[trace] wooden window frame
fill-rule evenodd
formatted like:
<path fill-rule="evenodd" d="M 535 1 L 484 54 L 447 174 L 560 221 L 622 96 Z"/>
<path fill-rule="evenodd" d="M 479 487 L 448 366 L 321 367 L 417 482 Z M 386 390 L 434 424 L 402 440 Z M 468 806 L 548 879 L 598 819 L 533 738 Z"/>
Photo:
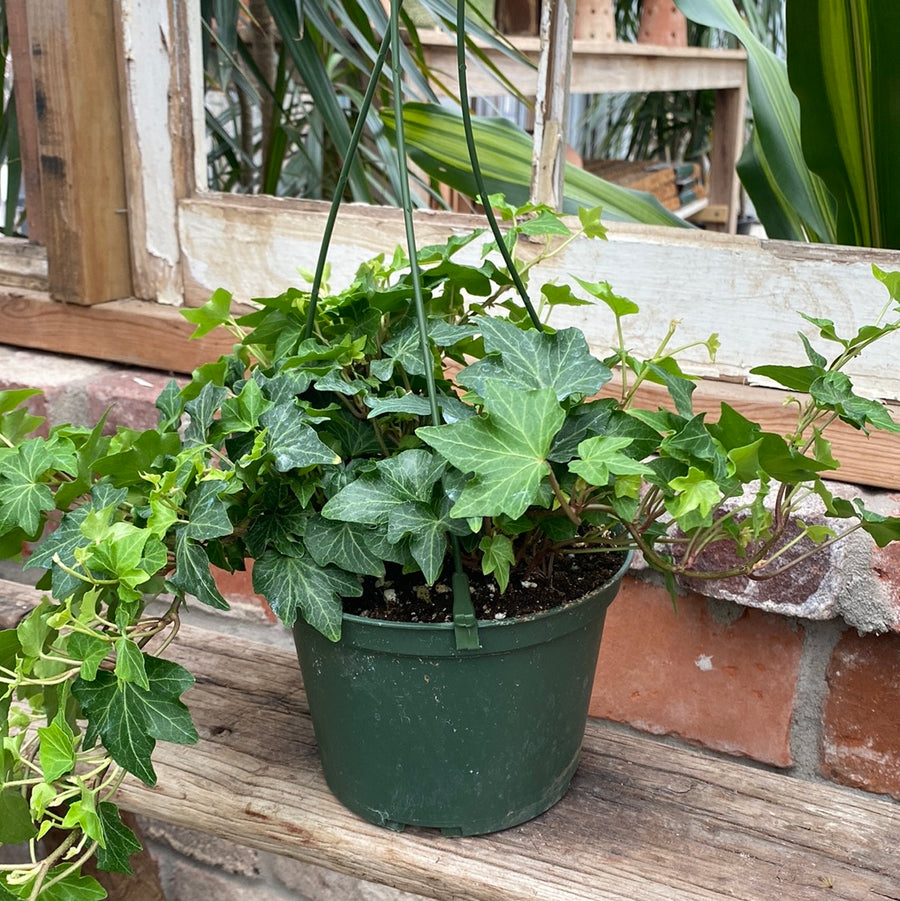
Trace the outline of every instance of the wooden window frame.
<path fill-rule="evenodd" d="M 134 0 L 44 0 L 39 4 L 8 0 L 18 107 L 23 125 L 23 153 L 33 242 L 0 239 L 0 328 L 6 344 L 183 373 L 231 349 L 230 338 L 212 335 L 199 342 L 185 341 L 192 329 L 179 314 L 179 306 L 201 304 L 217 286 L 227 287 L 240 300 L 279 292 L 297 280 L 296 268 L 314 261 L 328 205 L 313 201 L 219 194 L 205 190 L 205 159 L 195 136 L 203 133 L 201 35 L 197 3 L 191 0 L 145 3 Z M 704 375 L 695 395 L 698 409 L 716 412 L 724 399 L 771 428 L 787 431 L 791 417 L 784 392 L 748 384 L 747 369 L 766 360 L 802 362 L 795 331 L 802 325 L 796 309 L 830 318 L 849 328 L 882 308 L 885 290 L 871 276 L 871 265 L 900 270 L 900 252 L 802 244 L 612 223 L 608 243 L 573 246 L 541 275 L 610 281 L 618 292 L 634 298 L 645 312 L 632 344 L 638 352 L 652 350 L 672 319 L 682 319 L 682 341 L 702 340 L 713 330 L 721 331 L 723 348 L 715 365 L 698 356 L 689 362 Z M 399 210 L 350 204 L 339 217 L 332 252 L 334 282 L 348 278 L 362 259 L 402 242 L 403 226 Z M 900 440 L 881 433 L 864 442 L 849 428 L 835 434 L 836 451 L 846 461 L 840 476 L 850 482 L 900 488 Z M 878 347 L 853 372 L 863 391 L 900 402 L 900 369 L 895 365 L 896 349 Z M 421 240 L 428 242 L 483 224 L 476 216 L 424 211 L 416 216 Z M 554 323 L 579 325 L 598 352 L 605 349 L 609 318 L 591 308 L 577 308 Z"/>

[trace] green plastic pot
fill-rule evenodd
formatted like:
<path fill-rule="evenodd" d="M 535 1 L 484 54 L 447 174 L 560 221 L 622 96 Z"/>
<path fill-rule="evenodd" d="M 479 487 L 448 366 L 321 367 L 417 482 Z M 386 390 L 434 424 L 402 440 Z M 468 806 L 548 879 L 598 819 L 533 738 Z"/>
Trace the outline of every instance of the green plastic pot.
<path fill-rule="evenodd" d="M 398 830 L 408 825 L 440 828 L 445 834 L 472 835 L 502 830 L 535 817 L 556 803 L 565 793 L 578 763 L 605 614 L 631 561 L 631 553 L 613 578 L 577 602 L 532 616 L 479 622 L 480 650 L 457 651 L 452 624 L 395 623 L 344 614 L 341 641 L 332 643 L 304 622 L 296 623 L 294 636 L 325 777 L 332 792 L 348 809 L 374 823 Z"/>

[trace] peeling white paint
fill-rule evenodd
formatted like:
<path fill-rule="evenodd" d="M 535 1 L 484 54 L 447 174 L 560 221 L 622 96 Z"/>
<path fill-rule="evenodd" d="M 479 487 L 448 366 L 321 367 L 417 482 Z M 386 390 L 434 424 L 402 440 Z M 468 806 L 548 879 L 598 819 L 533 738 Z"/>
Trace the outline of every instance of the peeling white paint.
<path fill-rule="evenodd" d="M 695 662 L 697 668 L 704 672 L 712 671 L 714 668 L 712 661 L 712 657 L 704 654 L 700 654 Z"/>

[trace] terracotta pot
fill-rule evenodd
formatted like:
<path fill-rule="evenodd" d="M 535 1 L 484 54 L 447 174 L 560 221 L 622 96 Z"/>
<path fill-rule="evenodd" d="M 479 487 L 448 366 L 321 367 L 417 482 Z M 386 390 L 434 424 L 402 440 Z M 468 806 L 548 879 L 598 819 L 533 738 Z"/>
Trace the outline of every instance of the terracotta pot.
<path fill-rule="evenodd" d="M 579 39 L 608 42 L 616 41 L 615 19 L 612 0 L 576 0 L 574 23 L 574 38 Z"/>
<path fill-rule="evenodd" d="M 680 47 L 687 46 L 687 19 L 671 0 L 643 0 L 638 36 L 638 42 L 659 46 Z"/>

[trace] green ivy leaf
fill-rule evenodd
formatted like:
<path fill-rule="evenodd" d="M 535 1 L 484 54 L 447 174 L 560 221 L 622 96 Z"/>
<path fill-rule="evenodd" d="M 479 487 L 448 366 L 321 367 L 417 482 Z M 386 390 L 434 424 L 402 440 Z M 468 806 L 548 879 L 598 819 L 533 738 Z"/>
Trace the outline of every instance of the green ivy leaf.
<path fill-rule="evenodd" d="M 569 463 L 569 469 L 594 486 L 605 486 L 611 475 L 649 475 L 652 471 L 644 464 L 623 453 L 623 449 L 634 443 L 632 438 L 599 436 L 582 441 L 578 446 L 579 458 Z"/>
<path fill-rule="evenodd" d="M 390 553 L 390 546 L 383 532 L 373 527 L 353 522 L 330 520 L 323 517 L 312 517 L 309 522 L 304 538 L 304 544 L 316 563 L 323 567 L 333 563 L 347 571 L 379 577 L 385 574 L 384 560 Z"/>
<path fill-rule="evenodd" d="M 223 434 L 240 433 L 250 431 L 258 427 L 260 416 L 273 406 L 273 403 L 264 396 L 258 382 L 252 379 L 248 379 L 237 396 L 226 399 L 222 404 L 221 415 L 217 428 Z"/>
<path fill-rule="evenodd" d="M 578 329 L 570 328 L 553 333 L 541 332 L 533 329 L 523 330 L 505 320 L 493 317 L 478 317 L 475 322 L 483 334 L 485 349 L 489 356 L 477 361 L 460 372 L 456 381 L 483 397 L 485 382 L 490 379 L 502 380 L 509 387 L 521 390 L 552 388 L 559 401 L 572 396 L 593 396 L 611 377 L 611 372 L 604 364 L 591 355 L 584 336 Z"/>
<path fill-rule="evenodd" d="M 571 231 L 565 223 L 555 214 L 547 209 L 540 209 L 535 217 L 524 220 L 518 228 L 521 233 L 527 235 L 550 235 L 567 236 L 571 235 Z"/>
<path fill-rule="evenodd" d="M 547 303 L 550 308 L 558 306 L 593 306 L 592 302 L 577 297 L 573 292 L 569 285 L 556 285 L 548 282 L 541 287 L 541 292 Z"/>
<path fill-rule="evenodd" d="M 576 278 L 579 284 L 593 297 L 604 303 L 614 314 L 618 318 L 639 313 L 639 306 L 629 299 L 614 293 L 609 283 L 605 281 L 599 282 L 589 282 Z"/>
<path fill-rule="evenodd" d="M 343 597 L 357 597 L 363 592 L 356 577 L 336 568 L 319 566 L 310 555 L 287 556 L 271 550 L 256 561 L 253 572 L 253 589 L 265 597 L 272 609 L 285 626 L 292 626 L 299 612 L 308 624 L 334 642 L 340 638 Z"/>
<path fill-rule="evenodd" d="M 601 221 L 602 207 L 596 206 L 591 208 L 583 207 L 579 208 L 578 214 L 585 236 L 591 238 L 607 239 L 607 229 L 603 226 Z"/>
<path fill-rule="evenodd" d="M 15 631 L 19 643 L 23 653 L 28 657 L 36 658 L 42 653 L 44 645 L 49 637 L 51 630 L 47 620 L 55 609 L 46 598 L 42 598 L 41 602 L 27 614 L 25 618 L 20 621 Z"/>
<path fill-rule="evenodd" d="M 860 397 L 853 393 L 851 380 L 842 372 L 830 371 L 815 380 L 810 386 L 809 393 L 819 406 L 836 411 L 841 420 L 868 433 L 867 425 L 871 425 L 877 429 L 892 432 L 900 432 L 900 425 L 894 422 L 884 406 L 880 402 Z"/>
<path fill-rule="evenodd" d="M 126 637 L 120 637 L 115 643 L 116 654 L 115 673 L 120 682 L 131 682 L 149 692 L 150 688 L 145 666 L 145 655 L 134 641 Z"/>
<path fill-rule="evenodd" d="M 55 787 L 45 782 L 41 782 L 31 788 L 30 805 L 30 810 L 32 818 L 36 821 L 42 820 L 47 809 L 53 804 L 57 797 L 58 793 Z"/>
<path fill-rule="evenodd" d="M 63 716 L 57 715 L 47 727 L 39 727 L 37 731 L 40 737 L 39 758 L 44 779 L 48 782 L 52 782 L 71 772 L 76 763 L 75 742 L 75 735 Z"/>
<path fill-rule="evenodd" d="M 157 739 L 182 744 L 195 743 L 198 738 L 188 710 L 179 698 L 195 681 L 183 667 L 170 661 L 146 655 L 144 662 L 150 689 L 144 689 L 132 682 L 122 682 L 112 673 L 100 670 L 94 680 L 89 682 L 79 678 L 73 683 L 72 692 L 89 720 L 84 740 L 85 747 L 92 747 L 98 737 L 119 765 L 149 785 L 156 785 L 156 776 L 150 759 Z"/>
<path fill-rule="evenodd" d="M 232 318 L 230 312 L 232 300 L 232 294 L 220 287 L 214 292 L 209 301 L 198 308 L 184 309 L 180 311 L 184 319 L 197 326 L 190 339 L 199 339 L 218 327 L 230 322 Z"/>
<path fill-rule="evenodd" d="M 64 829 L 80 828 L 91 840 L 99 842 L 103 840 L 103 834 L 101 822 L 96 810 L 93 794 L 83 789 L 81 798 L 69 803 L 62 825 Z"/>
<path fill-rule="evenodd" d="M 414 324 L 406 328 L 395 337 L 384 344 L 382 349 L 385 355 L 401 366 L 409 375 L 425 375 L 425 365 L 422 358 L 422 350 L 418 327 Z"/>
<path fill-rule="evenodd" d="M 298 505 L 289 500 L 282 503 L 273 510 L 266 509 L 255 512 L 245 538 L 247 550 L 255 558 L 262 556 L 269 547 L 274 548 L 289 556 L 298 540 L 304 536 L 309 518 L 306 512 Z"/>
<path fill-rule="evenodd" d="M 752 368 L 749 373 L 768 378 L 791 390 L 809 393 L 810 388 L 816 380 L 825 374 L 825 370 L 818 365 L 802 366 L 765 365 Z"/>
<path fill-rule="evenodd" d="M 482 572 L 486 575 L 494 574 L 502 594 L 508 585 L 510 569 L 515 562 L 515 558 L 512 541 L 505 535 L 498 533 L 482 537 L 478 548 L 483 552 L 482 563 Z"/>
<path fill-rule="evenodd" d="M 660 443 L 660 450 L 685 464 L 699 466 L 701 462 L 707 464 L 713 471 L 716 479 L 723 480 L 727 477 L 721 452 L 704 421 L 705 414 L 699 414 L 686 422 L 673 434 L 666 436 Z"/>
<path fill-rule="evenodd" d="M 80 677 L 87 681 L 92 681 L 95 677 L 100 665 L 110 652 L 112 643 L 95 635 L 91 635 L 81 632 L 75 632 L 68 637 L 67 644 L 67 653 L 81 661 Z"/>
<path fill-rule="evenodd" d="M 703 517 L 708 516 L 711 510 L 717 506 L 722 497 L 720 489 L 716 482 L 710 479 L 701 471 L 694 467 L 690 467 L 686 476 L 672 479 L 669 484 L 674 491 L 678 492 L 678 496 L 667 503 L 667 509 L 678 520 L 693 511 L 698 510 Z"/>
<path fill-rule="evenodd" d="M 408 536 L 410 551 L 428 583 L 432 585 L 440 574 L 447 551 L 447 533 L 453 531 L 459 534 L 468 534 L 469 528 L 461 519 L 455 522 L 445 515 L 438 514 L 431 505 L 419 503 L 408 503 L 397 507 L 389 517 L 387 538 L 390 542 L 396 543 Z"/>
<path fill-rule="evenodd" d="M 107 896 L 106 890 L 92 877 L 75 873 L 64 875 L 68 865 L 64 865 L 51 869 L 47 875 L 47 881 L 59 878 L 61 880 L 41 890 L 40 901 L 103 901 Z"/>
<path fill-rule="evenodd" d="M 185 430 L 185 443 L 189 445 L 202 445 L 207 443 L 207 434 L 214 421 L 218 410 L 228 392 L 226 388 L 211 381 L 205 383 L 197 396 L 185 404 L 185 410 L 190 416 L 190 421 Z"/>
<path fill-rule="evenodd" d="M 374 525 L 387 523 L 391 515 L 399 508 L 411 502 L 429 503 L 431 499 L 435 485 L 445 469 L 445 463 L 435 455 L 419 448 L 403 452 L 393 457 L 378 461 L 374 472 L 364 474 L 337 492 L 323 507 L 322 515 L 329 518 Z"/>
<path fill-rule="evenodd" d="M 29 803 L 24 795 L 18 790 L 14 788 L 0 790 L 0 844 L 8 844 L 13 845 L 30 840 L 38 833 L 31 817 Z"/>
<path fill-rule="evenodd" d="M 675 361 L 670 357 L 658 363 L 649 364 L 648 368 L 652 376 L 648 377 L 648 381 L 656 381 L 665 385 L 674 402 L 677 413 L 681 416 L 688 418 L 693 415 L 692 396 L 696 384 L 683 374 Z"/>
<path fill-rule="evenodd" d="M 119 872 L 129 876 L 133 873 L 129 858 L 132 854 L 139 852 L 142 847 L 134 832 L 122 822 L 118 809 L 113 802 L 101 802 L 98 806 L 97 810 L 102 828 L 103 840 L 96 850 L 96 862 L 99 869 L 108 872 Z"/>
<path fill-rule="evenodd" d="M 323 443 L 311 426 L 301 420 L 303 415 L 293 402 L 280 403 L 261 416 L 260 422 L 266 429 L 266 449 L 274 456 L 276 469 L 281 472 L 313 466 L 319 464 L 338 464 L 340 459 L 333 450 Z"/>
<path fill-rule="evenodd" d="M 48 470 L 59 469 L 68 472 L 75 469 L 73 453 L 61 453 L 58 446 L 41 438 L 35 438 L 24 442 L 12 453 L 4 457 L 0 479 L 0 529 L 18 527 L 31 536 L 37 532 L 41 519 L 41 514 L 55 508 L 55 502 L 50 488 L 39 480 Z"/>
<path fill-rule="evenodd" d="M 490 380 L 482 386 L 486 415 L 451 424 L 417 429 L 417 435 L 463 473 L 472 472 L 476 475 L 465 487 L 450 513 L 457 518 L 506 515 L 516 520 L 537 499 L 542 481 L 548 472 L 547 456 L 553 439 L 562 426 L 565 415 L 552 388 L 524 391 Z"/>
<path fill-rule="evenodd" d="M 228 505 L 220 496 L 224 487 L 222 481 L 208 480 L 199 483 L 194 491 L 189 494 L 187 502 L 188 512 L 186 531 L 188 538 L 199 541 L 230 535 L 234 529 L 228 514 Z"/>
<path fill-rule="evenodd" d="M 184 411 L 184 401 L 180 393 L 180 387 L 176 379 L 170 379 L 155 401 L 155 405 L 159 412 L 159 428 L 165 430 L 178 428 Z"/>
<path fill-rule="evenodd" d="M 229 609 L 229 605 L 219 591 L 210 572 L 210 562 L 206 551 L 203 546 L 191 540 L 186 526 L 176 530 L 175 541 L 176 570 L 169 578 L 169 582 L 182 593 L 193 595 L 202 603 L 217 609 Z"/>

